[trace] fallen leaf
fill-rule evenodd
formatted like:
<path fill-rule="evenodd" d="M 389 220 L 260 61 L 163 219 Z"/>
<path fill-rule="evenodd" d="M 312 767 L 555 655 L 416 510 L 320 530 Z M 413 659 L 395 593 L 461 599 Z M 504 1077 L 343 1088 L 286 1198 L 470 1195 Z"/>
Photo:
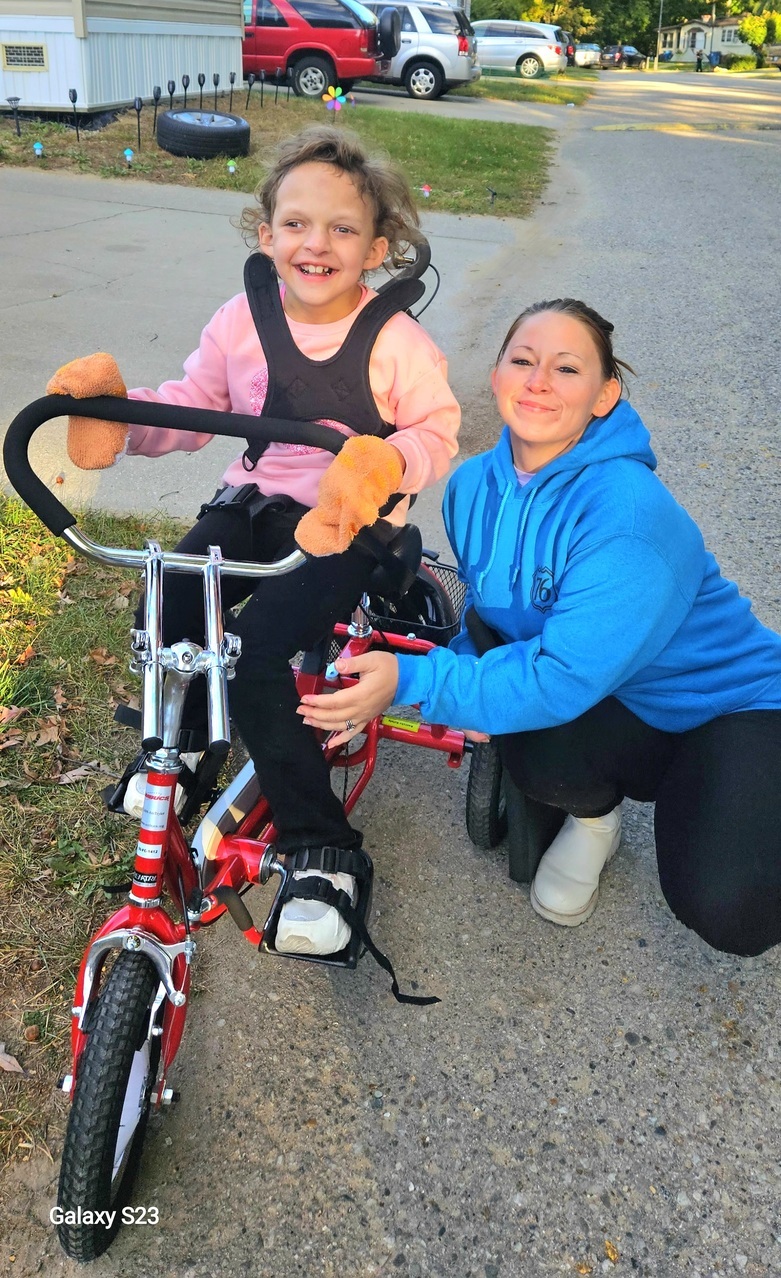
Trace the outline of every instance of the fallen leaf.
<path fill-rule="evenodd" d="M 121 611 L 129 608 L 129 600 L 125 595 L 118 593 L 113 599 L 111 605 L 112 609 L 116 611 Z"/>
<path fill-rule="evenodd" d="M 28 712 L 25 708 L 14 706 L 7 707 L 5 706 L 0 706 L 0 724 L 9 723 Z"/>
<path fill-rule="evenodd" d="M 55 718 L 44 721 L 38 729 L 28 733 L 25 739 L 25 743 L 29 746 L 40 746 L 52 743 L 56 743 L 60 737 L 61 725 Z"/>
<path fill-rule="evenodd" d="M 64 693 L 62 687 L 56 686 L 53 692 L 53 696 L 55 704 L 58 708 L 63 708 L 67 707 L 68 703 Z"/>
<path fill-rule="evenodd" d="M 0 1043 L 0 1069 L 9 1072 L 17 1072 L 24 1075 L 25 1071 L 16 1059 L 5 1052 L 5 1043 Z"/>
<path fill-rule="evenodd" d="M 0 737 L 0 751 L 14 747 L 23 743 L 25 739 L 21 733 L 9 733 Z"/>
<path fill-rule="evenodd" d="M 59 778 L 59 784 L 70 784 L 82 780 L 91 775 L 98 766 L 98 761 L 95 760 L 62 774 Z"/>
<path fill-rule="evenodd" d="M 112 666 L 117 664 L 117 658 L 109 653 L 107 649 L 104 647 L 95 649 L 90 651 L 89 656 L 96 665 L 103 666 Z"/>
<path fill-rule="evenodd" d="M 608 1259 L 614 1264 L 618 1263 L 620 1256 L 618 1251 L 614 1244 L 609 1240 L 605 1239 L 605 1252 Z"/>
<path fill-rule="evenodd" d="M 593 1267 L 589 1265 L 585 1262 L 577 1264 L 575 1268 L 577 1273 L 581 1275 L 590 1275 L 593 1271 Z"/>
<path fill-rule="evenodd" d="M 15 666 L 23 666 L 29 663 L 35 656 L 35 651 L 32 646 L 28 646 L 22 653 L 17 656 L 13 663 Z"/>

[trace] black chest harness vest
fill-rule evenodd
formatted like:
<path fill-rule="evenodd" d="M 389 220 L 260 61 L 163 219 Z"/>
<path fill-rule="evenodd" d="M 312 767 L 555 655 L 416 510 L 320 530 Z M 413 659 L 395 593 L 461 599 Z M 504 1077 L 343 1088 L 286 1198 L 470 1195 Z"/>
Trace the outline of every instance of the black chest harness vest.
<path fill-rule="evenodd" d="M 394 314 L 408 310 L 424 293 L 426 287 L 419 279 L 401 276 L 387 282 L 359 313 L 339 350 L 327 360 L 315 361 L 303 354 L 295 344 L 284 313 L 277 277 L 269 258 L 263 252 L 252 254 L 245 263 L 244 280 L 249 306 L 268 367 L 268 388 L 260 416 L 299 421 L 314 421 L 325 418 L 339 421 L 356 433 L 386 438 L 396 430 L 394 425 L 383 421 L 372 394 L 369 378 L 370 355 L 381 329 Z M 251 471 L 268 445 L 262 441 L 249 441 L 242 460 L 245 470 Z"/>

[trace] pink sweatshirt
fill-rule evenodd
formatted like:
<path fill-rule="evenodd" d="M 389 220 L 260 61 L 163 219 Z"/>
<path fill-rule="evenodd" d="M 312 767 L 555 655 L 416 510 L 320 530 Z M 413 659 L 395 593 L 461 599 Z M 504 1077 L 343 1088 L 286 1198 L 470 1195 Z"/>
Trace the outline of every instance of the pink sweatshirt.
<path fill-rule="evenodd" d="M 405 473 L 400 488 L 403 493 L 415 493 L 443 478 L 456 451 L 461 411 L 447 383 L 447 361 L 426 332 L 405 313 L 397 313 L 380 331 L 370 358 L 370 385 L 381 417 L 398 428 L 390 439 L 405 460 Z M 131 399 L 260 415 L 268 384 L 266 362 L 244 292 L 223 304 L 203 330 L 199 347 L 185 362 L 183 380 L 164 382 L 157 391 L 140 387 L 129 392 Z M 254 482 L 265 495 L 284 493 L 306 506 L 316 505 L 319 480 L 333 458 L 328 451 L 272 442 L 251 472 L 243 468 L 240 454 L 224 473 L 223 483 L 231 486 Z M 314 326 L 287 319 L 295 343 L 307 357 L 317 360 L 327 360 L 341 347 L 356 316 L 375 293 L 365 288 L 357 308 L 342 321 Z M 214 437 L 209 434 L 131 425 L 128 440 L 128 454 L 154 457 L 178 450 L 197 451 Z M 404 523 L 408 502 L 399 502 L 391 517 L 394 523 Z M 350 436 L 348 427 L 328 421 Z"/>

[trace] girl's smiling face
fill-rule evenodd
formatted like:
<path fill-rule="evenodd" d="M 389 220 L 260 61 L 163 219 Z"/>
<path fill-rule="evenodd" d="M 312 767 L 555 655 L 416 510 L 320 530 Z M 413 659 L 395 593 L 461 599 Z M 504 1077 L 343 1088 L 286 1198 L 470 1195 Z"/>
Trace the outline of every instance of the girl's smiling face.
<path fill-rule="evenodd" d="M 264 222 L 259 229 L 260 246 L 272 259 L 278 274 L 285 285 L 284 309 L 291 319 L 312 324 L 331 323 L 344 318 L 354 310 L 361 297 L 360 281 L 363 273 L 381 266 L 388 250 L 388 239 L 375 236 L 375 214 L 371 203 L 362 196 L 350 175 L 328 163 L 310 162 L 291 169 L 279 185 L 270 225 Z"/>
<path fill-rule="evenodd" d="M 617 378 L 605 378 L 596 344 L 586 325 L 573 316 L 552 311 L 541 311 L 530 316 L 520 324 L 510 339 L 500 360 L 492 372 L 491 385 L 500 411 L 511 432 L 513 457 L 516 465 L 526 471 L 536 471 L 577 444 L 592 419 L 608 414 L 620 398 L 620 385 Z"/>

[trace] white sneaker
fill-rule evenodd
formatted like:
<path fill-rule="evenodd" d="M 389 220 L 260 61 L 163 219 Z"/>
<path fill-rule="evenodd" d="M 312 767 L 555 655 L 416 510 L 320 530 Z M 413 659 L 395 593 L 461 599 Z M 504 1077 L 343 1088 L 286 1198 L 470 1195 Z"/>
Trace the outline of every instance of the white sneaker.
<path fill-rule="evenodd" d="M 577 926 L 589 918 L 596 907 L 599 891 L 599 877 L 602 870 L 618 849 L 621 838 L 621 805 L 604 816 L 595 818 L 578 818 L 568 814 L 560 831 L 542 858 L 531 886 L 530 899 L 534 910 L 545 919 L 564 926 Z"/>
<path fill-rule="evenodd" d="M 143 805 L 146 786 L 146 771 L 133 774 L 128 783 L 123 800 L 123 808 L 125 813 L 137 819 L 141 819 L 143 811 Z M 202 752 L 188 752 L 181 755 L 182 762 L 194 773 L 202 756 Z M 174 804 L 177 815 L 183 810 L 186 798 L 186 793 L 182 786 L 177 784 Z"/>
<path fill-rule="evenodd" d="M 280 912 L 274 948 L 279 952 L 315 955 L 328 955 L 338 953 L 348 944 L 352 930 L 335 908 L 322 901 L 293 898 L 284 904 Z M 293 880 L 297 881 L 313 875 L 323 878 L 347 894 L 353 904 L 356 894 L 356 880 L 354 876 L 344 873 L 325 873 L 317 869 L 294 871 Z"/>

